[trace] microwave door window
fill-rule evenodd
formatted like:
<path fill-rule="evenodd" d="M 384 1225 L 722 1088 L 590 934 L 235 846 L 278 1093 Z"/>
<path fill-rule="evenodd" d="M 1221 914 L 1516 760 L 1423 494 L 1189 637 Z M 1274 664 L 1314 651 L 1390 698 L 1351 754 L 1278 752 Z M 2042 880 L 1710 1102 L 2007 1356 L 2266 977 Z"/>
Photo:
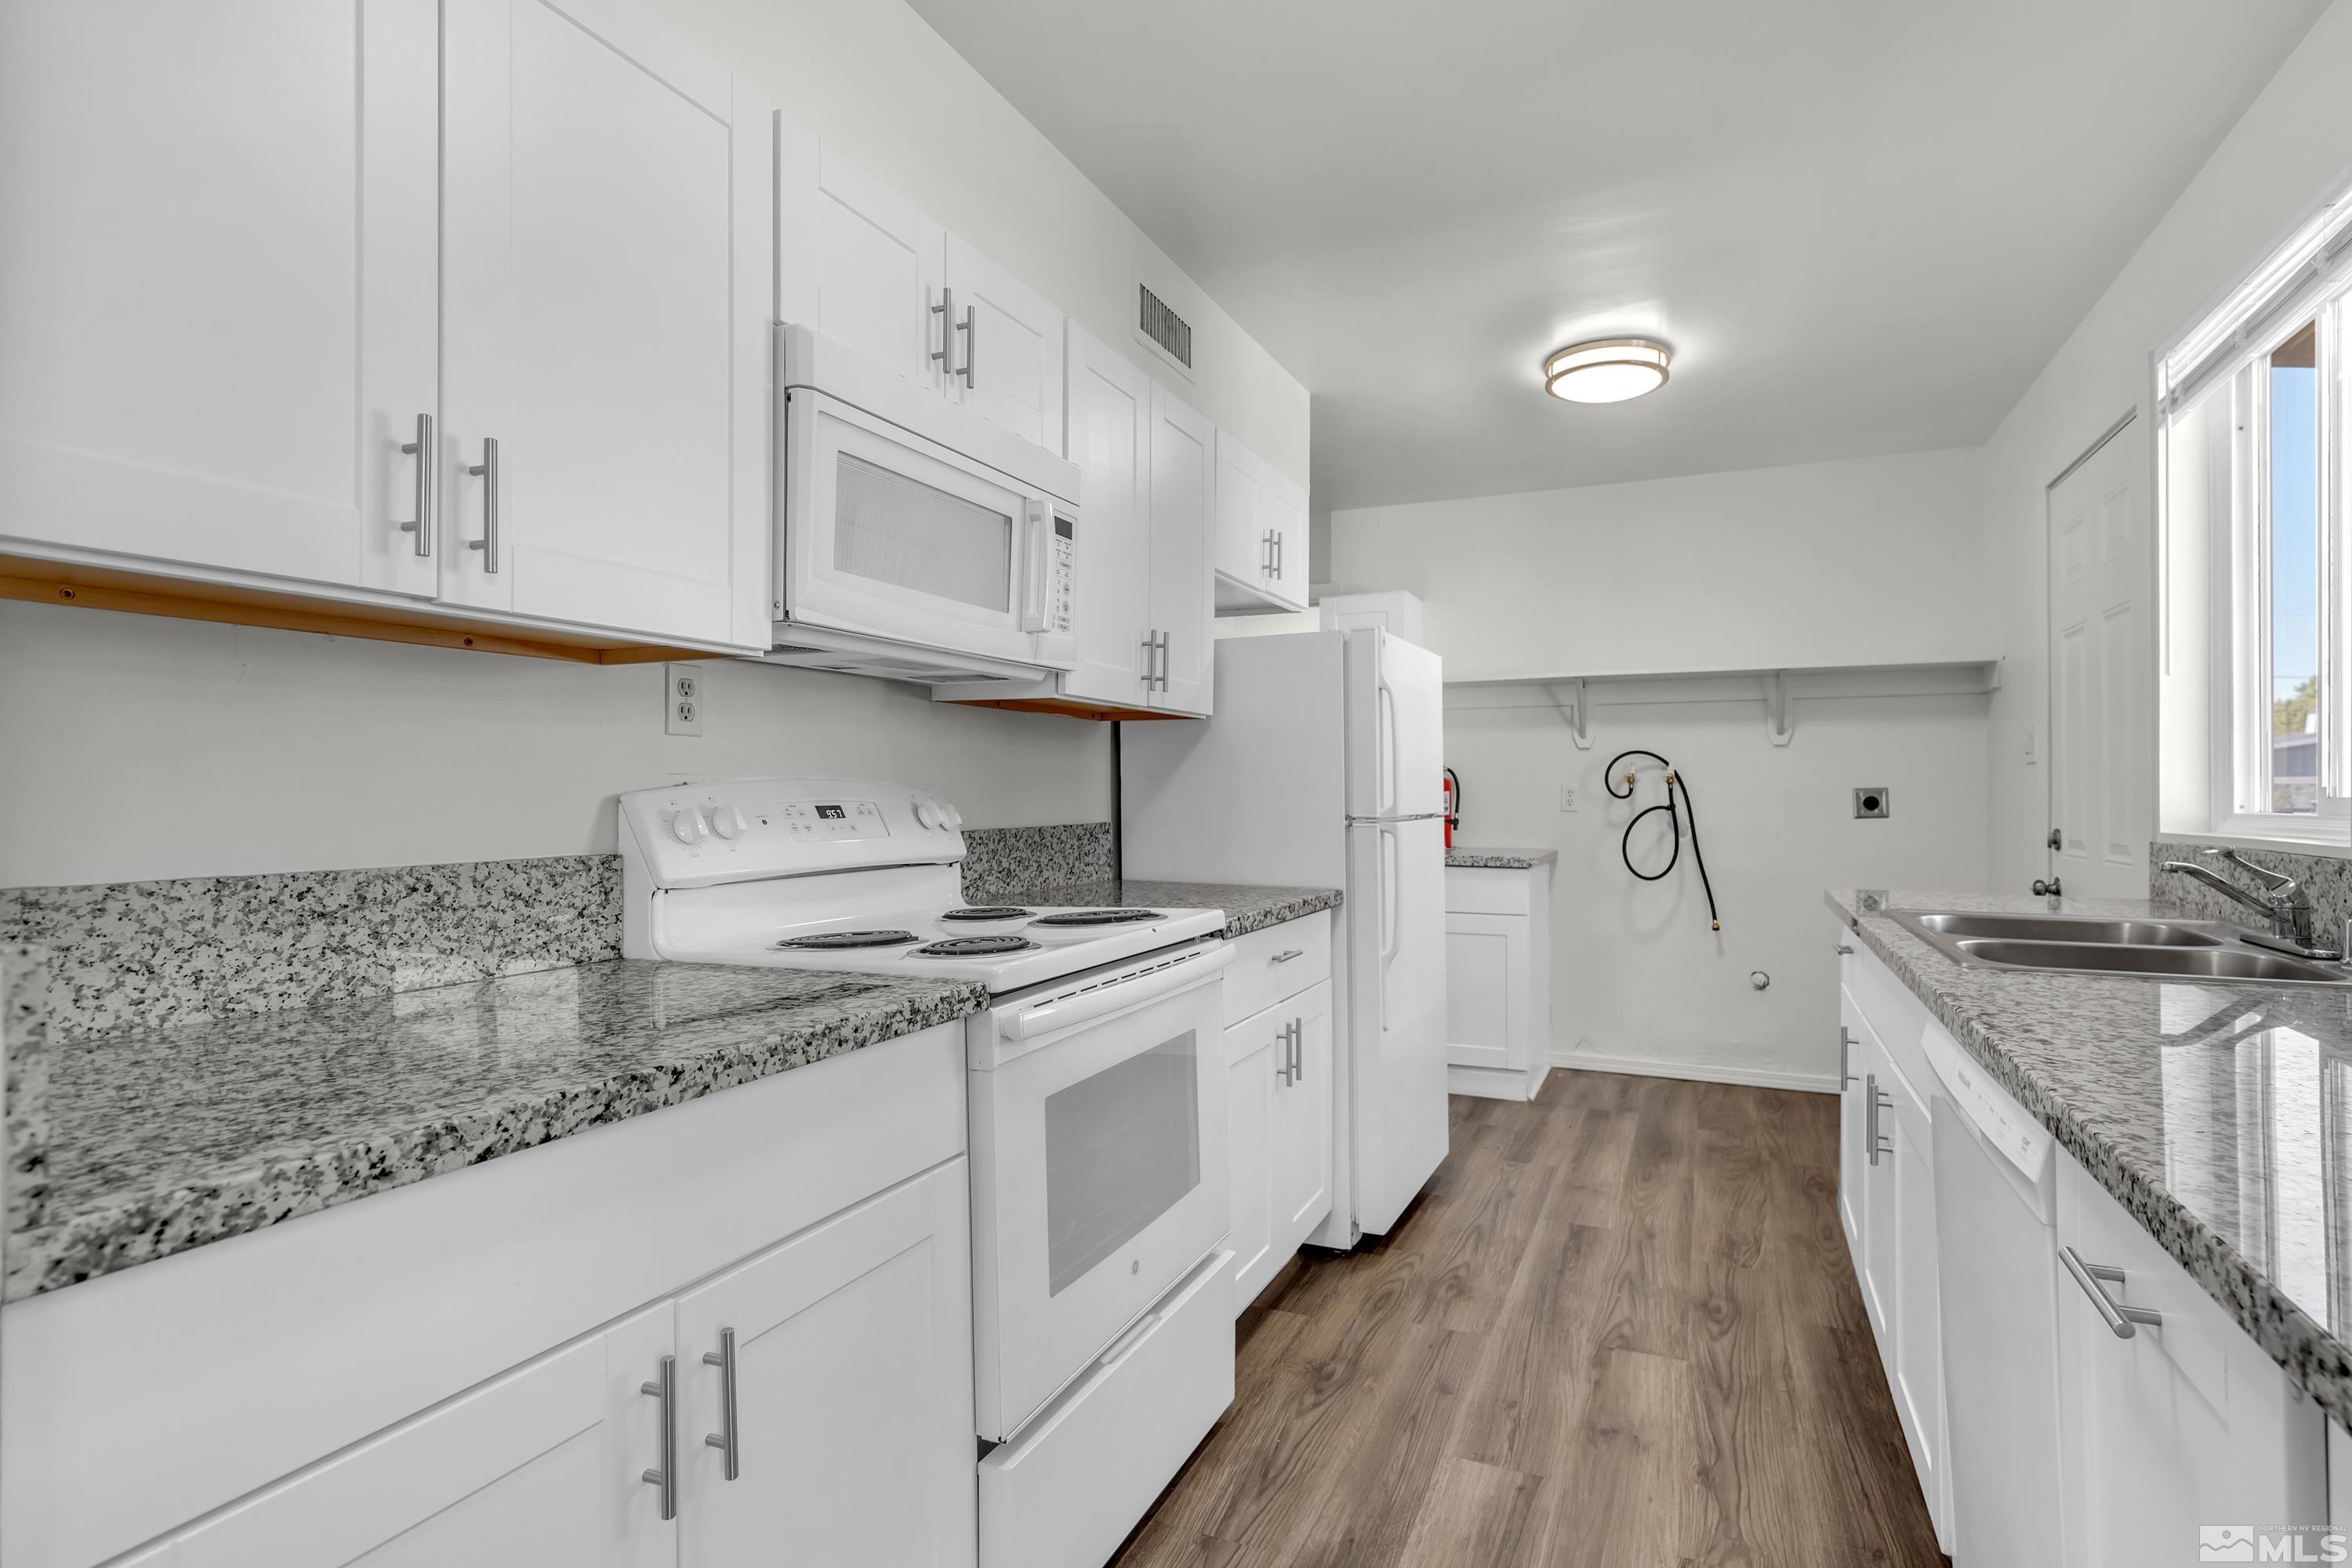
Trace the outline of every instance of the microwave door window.
<path fill-rule="evenodd" d="M 1013 517 L 843 453 L 837 458 L 834 566 L 837 571 L 929 598 L 948 600 L 998 613 L 1009 611 L 1015 529 Z"/>
<path fill-rule="evenodd" d="M 1056 1295 L 1113 1255 L 1189 1194 L 1200 1182 L 1199 1057 L 1194 1031 L 1124 1059 L 1046 1098 L 1045 1108 L 1050 1294 Z"/>

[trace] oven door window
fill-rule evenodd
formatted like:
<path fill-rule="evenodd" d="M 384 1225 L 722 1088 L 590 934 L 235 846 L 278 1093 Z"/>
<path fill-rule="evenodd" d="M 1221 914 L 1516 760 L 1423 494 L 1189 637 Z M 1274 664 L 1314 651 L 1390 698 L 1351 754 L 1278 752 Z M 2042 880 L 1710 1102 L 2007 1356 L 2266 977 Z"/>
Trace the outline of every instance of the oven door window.
<path fill-rule="evenodd" d="M 834 566 L 839 572 L 927 595 L 1000 612 L 1009 609 L 1014 525 L 1013 517 L 972 500 L 919 482 L 846 453 L 836 455 Z"/>
<path fill-rule="evenodd" d="M 1057 1296 L 1183 1199 L 1200 1182 L 1199 1058 L 1195 1033 L 1190 1030 L 1049 1096 L 1045 1104 L 1050 1293 Z"/>

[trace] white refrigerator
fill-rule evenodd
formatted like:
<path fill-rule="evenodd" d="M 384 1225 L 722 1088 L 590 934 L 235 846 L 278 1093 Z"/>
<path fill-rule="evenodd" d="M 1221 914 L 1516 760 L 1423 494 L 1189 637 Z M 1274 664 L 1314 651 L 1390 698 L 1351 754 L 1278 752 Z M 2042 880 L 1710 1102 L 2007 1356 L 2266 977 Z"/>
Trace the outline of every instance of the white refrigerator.
<path fill-rule="evenodd" d="M 1137 879 L 1342 888 L 1342 947 L 1334 958 L 1341 1049 L 1335 1053 L 1334 1214 L 1312 1240 L 1338 1247 L 1391 1228 L 1447 1153 L 1442 668 L 1439 657 L 1379 629 L 1221 638 L 1214 648 L 1214 717 L 1205 722 L 1133 723 L 1120 727 L 1122 871 Z"/>

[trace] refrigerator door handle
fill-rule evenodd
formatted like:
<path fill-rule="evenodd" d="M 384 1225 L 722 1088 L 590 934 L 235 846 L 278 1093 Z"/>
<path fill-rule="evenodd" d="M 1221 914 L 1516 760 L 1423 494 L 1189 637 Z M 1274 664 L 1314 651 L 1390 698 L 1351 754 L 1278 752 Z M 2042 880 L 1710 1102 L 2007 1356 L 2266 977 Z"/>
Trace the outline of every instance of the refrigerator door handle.
<path fill-rule="evenodd" d="M 1396 752 L 1396 712 L 1394 692 L 1384 678 L 1378 681 L 1376 727 L 1376 813 L 1384 819 L 1392 816 L 1399 803 Z"/>

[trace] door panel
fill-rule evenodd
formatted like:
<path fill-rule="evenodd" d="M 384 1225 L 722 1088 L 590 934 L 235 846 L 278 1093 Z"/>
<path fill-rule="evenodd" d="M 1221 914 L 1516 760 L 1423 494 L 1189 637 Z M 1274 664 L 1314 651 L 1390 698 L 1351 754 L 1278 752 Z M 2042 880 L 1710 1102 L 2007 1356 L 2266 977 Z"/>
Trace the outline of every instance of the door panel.
<path fill-rule="evenodd" d="M 827 143 L 816 148 L 817 187 L 810 205 L 813 247 L 802 252 L 815 285 L 793 290 L 790 297 L 814 303 L 815 314 L 805 323 L 915 382 L 938 389 L 943 384 L 936 353 L 947 335 L 941 316 L 933 310 L 945 280 L 945 229 Z"/>
<path fill-rule="evenodd" d="M 809 1568 L 856 1568 L 883 1563 L 925 1568 L 971 1564 L 976 1539 L 965 1162 L 959 1158 L 824 1223 L 678 1301 L 679 1374 L 686 1389 L 677 1443 L 683 1480 L 679 1562 L 692 1568 L 788 1560 Z M 734 1330 L 739 1476 L 727 1479 L 725 1452 L 704 1439 L 724 1432 L 722 1369 L 703 1359 L 719 1353 L 725 1329 Z"/>
<path fill-rule="evenodd" d="M 952 292 L 959 361 L 950 391 L 976 413 L 1050 449 L 1060 449 L 1063 422 L 1064 314 L 962 239 L 950 234 L 946 239 L 946 285 Z"/>
<path fill-rule="evenodd" d="M 1064 680 L 1064 691 L 1076 697 L 1122 703 L 1146 702 L 1144 643 L 1150 632 L 1150 549 L 1147 456 L 1151 435 L 1152 383 L 1140 369 L 1072 322 L 1067 329 L 1067 444 L 1065 455 L 1080 468 L 1081 513 L 1075 565 L 1078 662 Z"/>
<path fill-rule="evenodd" d="M 1280 1267 L 1274 1254 L 1274 1146 L 1276 1132 L 1275 1101 L 1279 1091 L 1280 1047 L 1278 1008 L 1271 1008 L 1230 1026 L 1225 1032 L 1231 1228 L 1226 1245 L 1234 1254 L 1234 1302 L 1236 1312 L 1247 1307 Z"/>
<path fill-rule="evenodd" d="M 1294 1075 L 1277 1089 L 1273 1185 L 1276 1253 L 1286 1262 L 1329 1212 L 1332 1205 L 1331 1144 L 1334 1107 L 1332 1075 L 1332 990 L 1327 980 L 1275 1009 L 1297 1026 Z"/>
<path fill-rule="evenodd" d="M 759 579 L 765 471 L 740 449 L 761 426 L 739 409 L 739 357 L 768 353 L 761 291 L 737 287 L 743 269 L 765 270 L 771 231 L 765 209 L 738 215 L 736 195 L 765 187 L 737 166 L 771 157 L 767 107 L 743 92 L 711 106 L 658 73 L 668 49 L 627 52 L 542 0 L 464 0 L 449 6 L 446 479 L 450 545 L 442 577 L 444 597 L 547 618 L 727 643 L 743 637 L 731 588 L 739 563 Z M 489 438 L 499 441 L 499 571 L 489 573 L 482 512 L 488 478 L 470 475 Z"/>
<path fill-rule="evenodd" d="M 437 20 L 432 0 L 252 0 L 229 7 L 112 3 L 0 6 L 0 528 L 30 541 L 178 563 L 424 595 L 433 592 L 435 563 L 397 524 L 415 518 L 419 464 L 398 449 L 437 408 Z"/>
<path fill-rule="evenodd" d="M 1273 574 L 1267 580 L 1267 587 L 1276 596 L 1297 609 L 1307 605 L 1310 574 L 1310 543 L 1307 494 L 1286 477 L 1268 467 L 1263 495 L 1262 530 L 1276 535 Z"/>
<path fill-rule="evenodd" d="M 1215 568 L 1223 576 L 1262 594 L 1267 589 L 1271 557 L 1264 539 L 1265 509 L 1263 493 L 1267 476 L 1261 459 L 1231 435 L 1220 430 L 1215 441 Z"/>
<path fill-rule="evenodd" d="M 1210 560 L 1216 430 L 1208 421 L 1154 382 L 1152 389 L 1150 624 L 1168 637 L 1167 689 L 1154 695 L 1152 705 L 1204 717 L 1212 711 L 1213 671 L 1213 615 Z"/>
<path fill-rule="evenodd" d="M 1447 1058 L 1453 1064 L 1499 1069 L 1508 1068 L 1512 1034 L 1510 1012 L 1519 999 L 1515 980 L 1526 960 L 1514 965 L 1512 948 L 1525 946 L 1528 921 L 1525 917 L 1450 913 L 1446 915 Z"/>
<path fill-rule="evenodd" d="M 2050 821 L 2061 837 L 2050 865 L 2074 896 L 2143 897 L 2146 893 L 2148 793 L 2142 784 L 2153 764 L 2148 741 L 2154 700 L 2147 616 L 2146 530 L 2138 502 L 2140 444 L 2137 423 L 2113 437 L 2049 492 L 2047 500 L 2050 638 Z"/>

